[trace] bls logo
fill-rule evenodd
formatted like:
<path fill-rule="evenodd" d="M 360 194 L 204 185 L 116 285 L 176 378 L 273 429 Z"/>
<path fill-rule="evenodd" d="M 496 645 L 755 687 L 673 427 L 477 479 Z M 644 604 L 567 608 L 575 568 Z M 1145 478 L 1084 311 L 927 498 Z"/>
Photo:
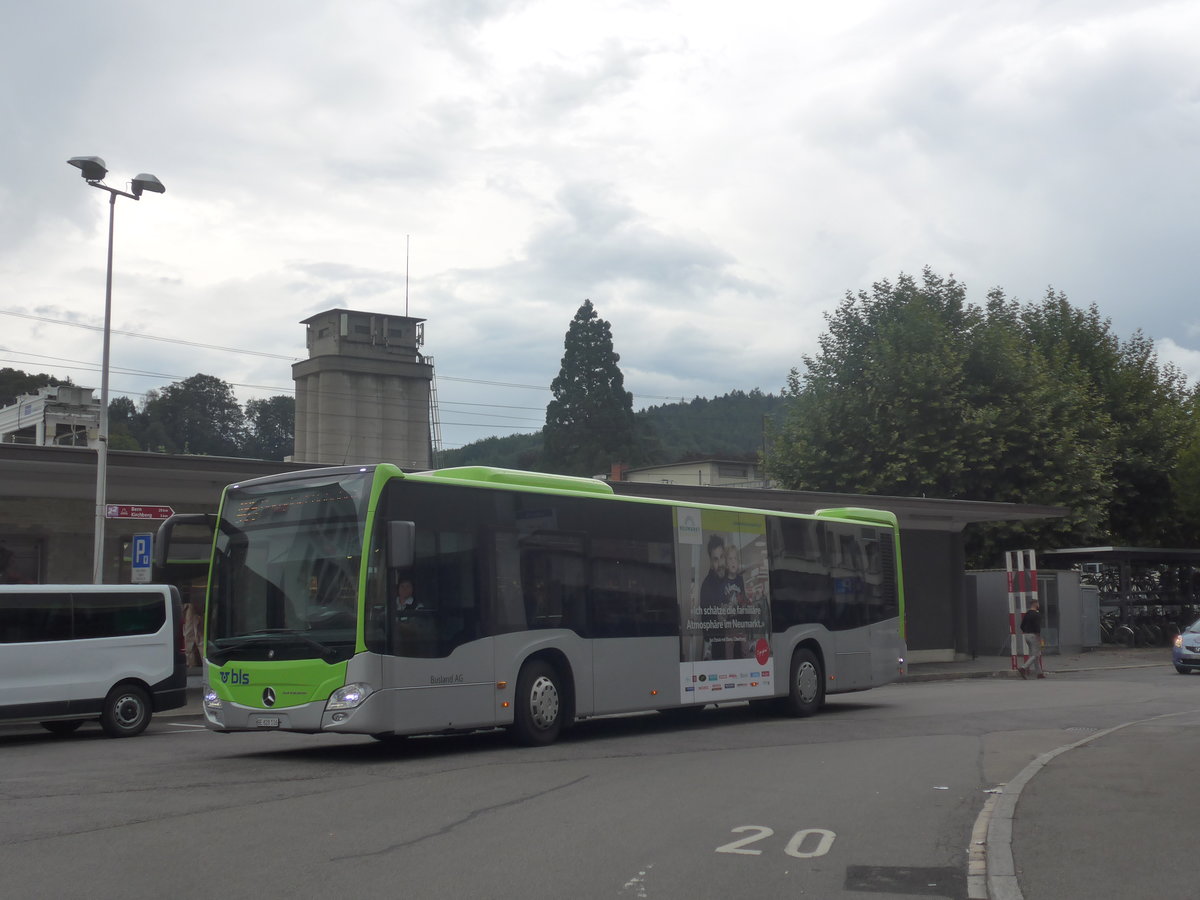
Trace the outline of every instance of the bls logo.
<path fill-rule="evenodd" d="M 250 685 L 250 673 L 240 670 L 232 670 L 230 671 L 220 671 L 220 678 L 222 683 L 237 685 Z"/>

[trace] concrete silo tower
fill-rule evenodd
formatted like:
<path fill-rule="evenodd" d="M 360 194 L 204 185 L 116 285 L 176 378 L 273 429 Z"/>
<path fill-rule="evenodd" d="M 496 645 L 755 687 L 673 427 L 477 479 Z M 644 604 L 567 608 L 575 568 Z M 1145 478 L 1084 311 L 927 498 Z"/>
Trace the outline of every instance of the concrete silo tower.
<path fill-rule="evenodd" d="M 309 358 L 292 366 L 296 392 L 295 461 L 334 465 L 389 462 L 407 469 L 430 469 L 432 455 L 431 402 L 434 368 L 432 359 L 421 355 L 424 319 L 332 308 L 304 320 Z"/>

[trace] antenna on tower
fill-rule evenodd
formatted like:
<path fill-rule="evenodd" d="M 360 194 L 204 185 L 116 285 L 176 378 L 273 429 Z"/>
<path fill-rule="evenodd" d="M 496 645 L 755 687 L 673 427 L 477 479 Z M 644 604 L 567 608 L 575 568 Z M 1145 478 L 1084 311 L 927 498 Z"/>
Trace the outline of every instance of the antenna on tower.
<path fill-rule="evenodd" d="M 405 290 L 405 317 L 407 318 L 409 314 L 409 257 L 410 235 L 406 235 L 406 267 Z"/>

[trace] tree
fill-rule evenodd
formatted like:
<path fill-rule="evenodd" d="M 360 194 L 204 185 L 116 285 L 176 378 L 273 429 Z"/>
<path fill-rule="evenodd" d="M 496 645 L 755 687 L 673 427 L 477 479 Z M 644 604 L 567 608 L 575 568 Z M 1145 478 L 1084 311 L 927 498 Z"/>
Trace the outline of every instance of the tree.
<path fill-rule="evenodd" d="M 815 357 L 804 357 L 805 371 L 792 370 L 785 395 L 787 411 L 773 433 L 767 456 L 768 471 L 784 486 L 792 488 L 1062 505 L 1072 512 L 1062 520 L 977 530 L 967 544 L 977 563 L 996 564 L 996 547 L 1018 539 L 1054 546 L 1097 540 L 1137 541 L 1161 531 L 1162 511 L 1173 503 L 1167 482 L 1182 443 L 1183 395 L 1179 373 L 1158 365 L 1150 345 L 1139 334 L 1126 343 L 1116 338 L 1094 309 L 1082 313 L 1053 291 L 1042 304 L 1023 307 L 993 289 L 983 309 L 966 303 L 964 286 L 925 269 L 920 283 L 906 275 L 846 298 L 831 316 Z M 1153 488 L 1156 499 L 1128 495 Z M 1133 421 L 1143 414 L 1152 419 L 1149 428 Z"/>
<path fill-rule="evenodd" d="M 1094 304 L 1085 311 L 1072 306 L 1063 294 L 1050 288 L 1041 302 L 1027 307 L 1020 318 L 1029 340 L 1039 347 L 1058 381 L 1080 384 L 1091 396 L 1089 416 L 1104 416 L 1111 424 L 1112 479 L 1117 489 L 1108 508 L 1109 532 L 1124 545 L 1162 546 L 1178 539 L 1171 476 L 1188 437 L 1187 392 L 1184 375 L 1171 365 L 1160 366 L 1152 342 L 1139 331 L 1124 342 L 1112 332 L 1110 320 L 1102 318 Z"/>
<path fill-rule="evenodd" d="M 109 402 L 109 449 L 118 450 L 141 450 L 142 446 L 138 437 L 144 430 L 144 416 L 138 413 L 132 399 L 120 395 Z"/>
<path fill-rule="evenodd" d="M 1171 475 L 1171 487 L 1176 500 L 1176 520 L 1178 524 L 1178 536 L 1172 543 L 1181 547 L 1200 547 L 1200 385 L 1190 393 L 1187 404 L 1187 416 L 1184 441 L 1175 467 Z"/>
<path fill-rule="evenodd" d="M 36 392 L 38 388 L 48 386 L 69 385 L 71 380 L 61 380 L 43 373 L 35 375 L 11 368 L 0 368 L 0 407 L 8 406 L 14 404 L 19 396 Z"/>
<path fill-rule="evenodd" d="M 244 416 L 229 384 L 213 376 L 198 374 L 179 382 L 174 383 L 157 392 L 148 393 L 145 408 L 147 422 L 146 445 L 149 449 L 175 453 L 232 456 L 237 455 L 244 440 Z"/>
<path fill-rule="evenodd" d="M 295 410 L 295 397 L 278 395 L 264 399 L 250 399 L 245 406 L 246 434 L 244 449 L 245 455 L 255 458 L 281 461 L 294 450 Z"/>
<path fill-rule="evenodd" d="M 568 326 L 560 372 L 551 385 L 553 398 L 547 407 L 544 440 L 543 467 L 552 472 L 588 475 L 609 471 L 613 463 L 633 463 L 637 453 L 635 424 L 631 394 L 624 390 L 618 354 L 614 352 L 610 324 L 598 316 L 590 300 L 585 300 Z"/>
<path fill-rule="evenodd" d="M 782 485 L 798 489 L 954 497 L 965 493 L 963 475 L 972 438 L 967 429 L 969 401 L 963 371 L 970 351 L 969 333 L 979 314 L 964 304 L 965 289 L 952 279 L 946 283 L 927 270 L 922 286 L 904 274 L 894 286 L 887 280 L 874 284 L 871 293 L 848 294 L 828 320 L 829 330 L 819 338 L 820 353 L 804 359 L 806 375 L 793 368 L 784 394 L 788 401 L 775 446 L 768 449 L 768 470 Z"/>

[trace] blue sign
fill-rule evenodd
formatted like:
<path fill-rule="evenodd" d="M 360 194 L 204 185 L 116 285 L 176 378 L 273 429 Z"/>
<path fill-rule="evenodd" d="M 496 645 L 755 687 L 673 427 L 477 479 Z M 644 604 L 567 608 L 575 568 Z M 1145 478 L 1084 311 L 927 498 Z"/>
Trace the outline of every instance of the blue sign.
<path fill-rule="evenodd" d="M 152 547 L 153 535 L 149 533 L 140 533 L 132 536 L 131 562 L 132 576 L 132 583 L 147 583 L 151 582 L 152 564 Z"/>

